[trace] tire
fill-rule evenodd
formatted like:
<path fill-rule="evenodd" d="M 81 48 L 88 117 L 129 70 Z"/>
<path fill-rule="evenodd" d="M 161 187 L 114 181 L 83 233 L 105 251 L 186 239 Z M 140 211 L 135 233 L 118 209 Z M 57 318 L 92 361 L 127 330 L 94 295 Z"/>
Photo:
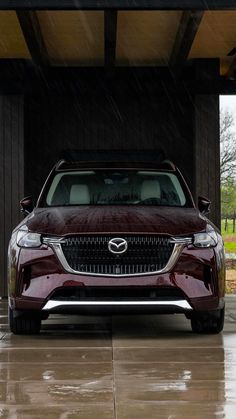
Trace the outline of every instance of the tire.
<path fill-rule="evenodd" d="M 21 315 L 17 316 L 15 314 L 14 310 L 9 307 L 9 326 L 12 333 L 19 335 L 27 335 L 38 334 L 40 333 L 41 325 L 41 320 L 39 317 L 33 316 L 32 317 L 32 313 L 28 313 L 27 315 L 22 313 Z"/>
<path fill-rule="evenodd" d="M 220 333 L 223 329 L 224 325 L 224 318 L 225 308 L 220 309 L 203 313 L 195 313 L 191 319 L 191 324 L 192 330 L 194 333 L 205 334 L 216 334 Z"/>

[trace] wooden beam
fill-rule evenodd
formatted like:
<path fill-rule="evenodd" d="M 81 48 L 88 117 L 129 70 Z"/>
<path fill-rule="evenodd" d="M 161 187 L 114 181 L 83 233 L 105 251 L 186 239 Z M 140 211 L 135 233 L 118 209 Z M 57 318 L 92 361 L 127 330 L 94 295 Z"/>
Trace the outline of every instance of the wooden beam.
<path fill-rule="evenodd" d="M 106 80 L 106 74 L 103 67 L 62 67 L 52 66 L 45 72 L 43 78 L 37 68 L 27 61 L 19 59 L 0 59 L 0 90 L 1 94 L 14 94 L 29 93 L 33 91 L 39 93 L 45 91 L 56 92 L 61 94 L 65 94 L 72 89 L 82 96 L 90 94 L 92 98 L 94 92 L 102 89 Z M 188 90 L 190 94 L 209 95 L 236 95 L 236 80 L 232 79 L 228 79 L 224 76 L 219 76 L 219 71 L 213 75 L 206 61 L 218 61 L 214 59 L 203 59 L 206 63 L 201 70 L 197 71 L 191 66 L 186 69 L 184 77 L 176 82 L 171 75 L 167 67 L 125 67 L 117 66 L 113 82 L 106 85 L 109 90 L 117 95 L 121 94 L 128 89 L 130 94 L 137 95 L 137 83 L 144 84 L 146 92 L 166 95 L 167 91 L 172 93 L 181 95 Z M 83 86 L 87 86 L 85 90 Z"/>
<path fill-rule="evenodd" d="M 234 58 L 230 65 L 226 74 L 227 79 L 228 78 L 232 78 L 235 79 L 236 75 L 236 58 Z"/>
<path fill-rule="evenodd" d="M 45 43 L 42 35 L 40 26 L 39 21 L 37 15 L 35 11 L 16 11 L 17 15 L 27 46 L 32 58 L 33 62 L 40 67 L 44 67 L 50 65 L 49 58 L 47 52 Z"/>
<path fill-rule="evenodd" d="M 179 27 L 170 59 L 169 66 L 174 75 L 179 75 L 184 67 L 186 63 L 193 43 L 200 24 L 204 13 L 203 11 L 184 11 L 182 15 Z"/>
<path fill-rule="evenodd" d="M 105 49 L 104 54 L 104 59 L 105 69 L 110 73 L 115 66 L 116 56 L 116 49 L 117 27 L 117 11 L 113 10 L 105 10 L 104 13 L 104 45 Z"/>
<path fill-rule="evenodd" d="M 236 10 L 236 4 L 235 0 L 137 0 L 61 0 L 0 0 L 0 10 L 103 10 L 107 9 L 134 10 Z"/>

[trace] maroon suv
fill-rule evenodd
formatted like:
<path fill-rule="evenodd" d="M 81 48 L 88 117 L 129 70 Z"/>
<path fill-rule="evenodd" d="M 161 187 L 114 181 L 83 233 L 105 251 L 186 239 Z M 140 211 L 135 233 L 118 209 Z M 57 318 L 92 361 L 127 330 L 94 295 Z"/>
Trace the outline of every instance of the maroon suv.
<path fill-rule="evenodd" d="M 159 164 L 143 163 L 97 163 L 69 162 L 62 160 L 54 167 L 45 184 L 34 210 L 31 197 L 21 200 L 22 209 L 29 215 L 14 229 L 9 247 L 9 315 L 11 332 L 18 334 L 39 333 L 42 320 L 52 313 L 100 314 L 105 313 L 184 313 L 191 321 L 192 331 L 200 333 L 220 333 L 224 323 L 224 292 L 225 272 L 223 243 L 219 231 L 205 216 L 209 209 L 209 201 L 201 197 L 196 208 L 191 194 L 179 170 L 169 160 Z"/>

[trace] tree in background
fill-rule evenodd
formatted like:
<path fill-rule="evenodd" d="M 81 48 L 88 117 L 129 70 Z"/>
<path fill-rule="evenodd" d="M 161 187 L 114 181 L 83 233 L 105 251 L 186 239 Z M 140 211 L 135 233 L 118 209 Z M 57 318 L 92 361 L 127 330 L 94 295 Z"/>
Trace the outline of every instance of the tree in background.
<path fill-rule="evenodd" d="M 236 182 L 234 178 L 230 177 L 222 184 L 221 189 L 221 206 L 222 218 L 233 218 L 234 215 L 235 217 L 236 209 Z"/>
<path fill-rule="evenodd" d="M 221 149 L 220 153 L 221 161 L 220 165 L 221 179 L 222 184 L 228 183 L 228 178 L 236 178 L 236 134 L 233 130 L 234 124 L 234 115 L 227 109 L 221 109 L 220 116 L 221 114 L 220 127 L 220 145 Z"/>
<path fill-rule="evenodd" d="M 220 156 L 221 160 L 220 164 L 221 184 L 221 216 L 225 221 L 224 230 L 227 231 L 228 229 L 228 219 L 233 219 L 233 232 L 235 232 L 236 206 L 236 134 L 233 130 L 234 126 L 234 115 L 226 109 L 221 109 L 220 134 Z"/>

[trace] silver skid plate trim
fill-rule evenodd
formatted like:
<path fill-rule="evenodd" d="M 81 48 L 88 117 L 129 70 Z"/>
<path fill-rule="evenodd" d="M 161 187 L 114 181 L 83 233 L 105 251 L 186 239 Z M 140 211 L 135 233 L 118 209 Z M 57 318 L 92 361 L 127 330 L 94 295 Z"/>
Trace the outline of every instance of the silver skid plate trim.
<path fill-rule="evenodd" d="M 189 303 L 185 300 L 174 300 L 152 301 L 69 301 L 49 300 L 42 309 L 45 310 L 51 310 L 58 307 L 69 306 L 73 307 L 80 306 L 167 306 L 171 307 L 172 306 L 180 308 L 187 310 L 193 310 Z"/>

